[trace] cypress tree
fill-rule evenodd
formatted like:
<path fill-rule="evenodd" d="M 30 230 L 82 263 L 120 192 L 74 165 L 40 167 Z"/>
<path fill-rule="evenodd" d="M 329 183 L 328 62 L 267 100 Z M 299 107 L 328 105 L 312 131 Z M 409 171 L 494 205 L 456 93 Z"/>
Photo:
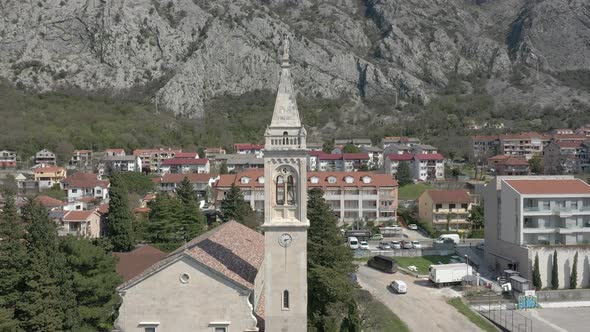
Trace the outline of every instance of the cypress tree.
<path fill-rule="evenodd" d="M 134 248 L 133 221 L 134 218 L 129 208 L 128 198 L 126 189 L 119 177 L 121 176 L 117 173 L 115 173 L 110 177 L 111 185 L 109 189 L 109 194 L 110 198 L 109 202 L 108 225 L 107 223 L 108 236 L 113 246 L 113 251 L 129 251 Z"/>
<path fill-rule="evenodd" d="M 255 230 L 260 224 L 256 216 L 249 203 L 244 200 L 243 194 L 239 188 L 232 183 L 230 190 L 226 194 L 225 198 L 222 200 L 220 209 L 222 213 L 222 217 L 224 221 L 235 220 Z"/>
<path fill-rule="evenodd" d="M 534 284 L 536 290 L 541 290 L 542 288 L 542 283 L 540 274 L 539 261 L 538 253 L 536 253 L 533 270 L 533 286 Z"/>
<path fill-rule="evenodd" d="M 178 224 L 178 233 L 185 243 L 189 241 L 203 232 L 205 228 L 205 218 L 201 212 L 197 198 L 189 179 L 185 177 L 176 191 L 178 200 L 179 198 L 182 205 L 182 210 L 179 217 Z"/>
<path fill-rule="evenodd" d="M 555 250 L 553 255 L 552 274 L 552 282 L 551 280 L 552 288 L 554 289 L 558 289 L 559 287 L 558 268 L 558 262 L 557 255 L 557 251 Z"/>
<path fill-rule="evenodd" d="M 5 204 L 3 209 L 0 213 L 0 309 L 2 309 L 0 320 L 6 322 L 5 326 L 10 326 L 17 323 L 13 320 L 14 310 L 19 297 L 25 271 L 26 248 L 23 240 L 25 234 L 22 221 L 16 210 L 14 197 L 11 193 L 5 192 Z M 4 330 L 0 326 L 0 331 Z"/>
<path fill-rule="evenodd" d="M 27 268 L 23 278 L 22 294 L 16 306 L 15 315 L 20 322 L 20 328 L 29 331 L 43 331 L 76 330 L 78 326 L 78 315 L 74 294 L 72 290 L 72 276 L 66 265 L 64 255 L 60 252 L 56 224 L 50 220 L 46 210 L 35 201 L 31 201 L 23 209 L 23 218 L 27 226 L 25 240 L 27 251 Z"/>
<path fill-rule="evenodd" d="M 183 204 L 187 205 L 192 202 L 196 202 L 196 196 L 191 183 L 188 177 L 184 177 L 184 178 L 179 185 L 176 190 L 177 197 L 181 200 Z"/>
<path fill-rule="evenodd" d="M 572 267 L 572 271 L 570 277 L 570 288 L 573 289 L 577 288 L 577 276 L 578 278 L 577 270 L 578 256 L 578 252 L 576 252 L 574 258 L 573 266 Z"/>

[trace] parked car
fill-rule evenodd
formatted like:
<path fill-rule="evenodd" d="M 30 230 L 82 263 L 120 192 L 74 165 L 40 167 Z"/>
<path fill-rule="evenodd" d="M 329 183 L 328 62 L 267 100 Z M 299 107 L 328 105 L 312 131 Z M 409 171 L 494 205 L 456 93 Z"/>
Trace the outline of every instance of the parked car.
<path fill-rule="evenodd" d="M 384 238 L 382 234 L 374 234 L 370 239 L 370 240 L 375 241 L 380 241 L 384 239 L 382 238 Z"/>
<path fill-rule="evenodd" d="M 421 243 L 418 241 L 411 241 L 411 243 L 414 249 L 421 249 L 422 247 Z"/>
<path fill-rule="evenodd" d="M 390 250 L 392 249 L 390 244 L 386 242 L 381 242 L 379 245 L 379 249 L 384 250 Z"/>
<path fill-rule="evenodd" d="M 407 293 L 407 286 L 405 282 L 401 280 L 396 280 L 392 282 L 391 282 L 390 286 L 395 292 L 399 294 L 403 294 Z"/>
<path fill-rule="evenodd" d="M 409 229 L 414 230 L 418 230 L 418 226 L 415 224 L 409 224 L 408 227 Z"/>
<path fill-rule="evenodd" d="M 355 237 L 349 237 L 348 240 L 348 246 L 352 249 L 358 249 L 359 247 L 359 242 L 357 238 Z"/>
<path fill-rule="evenodd" d="M 447 240 L 450 240 L 454 242 L 452 243 L 459 244 L 460 242 L 460 238 L 458 234 L 443 234 L 434 242 L 439 243 L 447 243 L 446 239 Z"/>
<path fill-rule="evenodd" d="M 398 265 L 394 258 L 380 255 L 371 258 L 367 263 L 368 266 L 382 271 L 388 273 L 393 273 L 397 272 L 398 266 Z"/>
<path fill-rule="evenodd" d="M 368 242 L 366 241 L 360 241 L 360 249 L 364 250 L 368 250 L 369 248 Z"/>
<path fill-rule="evenodd" d="M 398 241 L 391 241 L 391 248 L 394 249 L 401 249 L 402 247 L 401 248 L 401 243 Z"/>
<path fill-rule="evenodd" d="M 401 242 L 401 245 L 403 249 L 413 249 L 413 246 L 411 241 L 405 241 L 405 240 Z"/>

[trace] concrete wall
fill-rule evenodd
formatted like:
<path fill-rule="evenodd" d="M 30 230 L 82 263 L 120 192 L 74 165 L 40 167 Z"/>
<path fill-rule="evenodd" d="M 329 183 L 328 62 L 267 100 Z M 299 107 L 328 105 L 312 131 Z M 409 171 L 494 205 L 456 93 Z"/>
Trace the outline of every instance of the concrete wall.
<path fill-rule="evenodd" d="M 392 257 L 407 257 L 430 256 L 435 256 L 455 255 L 455 248 L 449 249 L 403 249 L 383 251 L 375 250 L 376 251 L 368 250 L 355 250 L 354 255 L 355 258 L 368 258 L 380 255 Z"/>
<path fill-rule="evenodd" d="M 246 331 L 256 325 L 256 320 L 252 314 L 252 307 L 248 299 L 250 292 L 241 288 L 189 258 L 185 257 L 141 281 L 127 290 L 122 294 L 123 302 L 119 310 L 119 315 L 115 327 L 126 332 L 143 331 L 141 322 L 156 322 L 158 331 L 195 331 L 210 332 L 214 330 L 210 322 L 227 322 L 229 331 Z M 183 273 L 188 273 L 190 277 L 189 283 L 182 283 L 179 276 Z"/>
<path fill-rule="evenodd" d="M 499 239 L 508 242 L 516 244 L 520 244 L 520 231 L 519 222 L 521 218 L 520 209 L 520 203 L 521 199 L 518 193 L 508 185 L 507 185 L 502 188 L 500 193 L 501 205 L 498 209 L 500 213 L 500 218 L 501 222 L 498 227 L 499 233 Z"/>
<path fill-rule="evenodd" d="M 557 250 L 559 288 L 569 288 L 570 284 L 570 277 L 573 265 L 574 257 L 575 253 L 578 252 L 578 260 L 577 264 L 578 271 L 577 288 L 590 286 L 590 246 L 554 247 L 546 246 L 539 247 L 529 247 L 529 279 L 532 279 L 532 273 L 535 256 L 539 254 L 539 267 L 541 278 L 543 288 L 547 287 L 551 287 L 551 277 L 552 271 L 554 250 Z"/>
<path fill-rule="evenodd" d="M 559 290 L 537 291 L 536 294 L 539 302 L 556 302 L 579 301 L 590 301 L 590 289 L 573 289 L 571 290 Z"/>

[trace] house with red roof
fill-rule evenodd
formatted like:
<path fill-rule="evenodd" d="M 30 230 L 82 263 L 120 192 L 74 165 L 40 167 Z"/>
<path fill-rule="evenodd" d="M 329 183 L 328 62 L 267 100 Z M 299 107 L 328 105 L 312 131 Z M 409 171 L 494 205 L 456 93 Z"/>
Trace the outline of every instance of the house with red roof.
<path fill-rule="evenodd" d="M 68 163 L 68 169 L 84 169 L 92 166 L 92 160 L 93 150 L 74 150 L 70 159 Z"/>
<path fill-rule="evenodd" d="M 395 178 L 400 162 L 406 162 L 410 168 L 413 162 L 414 156 L 412 153 L 402 153 L 400 154 L 394 153 L 385 156 L 384 161 L 384 166 L 385 172 Z"/>
<path fill-rule="evenodd" d="M 185 174 L 196 173 L 210 173 L 210 164 L 209 159 L 203 158 L 184 158 L 176 157 L 169 159 L 163 160 L 161 164 L 161 173 L 175 173 Z"/>
<path fill-rule="evenodd" d="M 579 172 L 586 166 L 589 152 L 589 144 L 582 141 L 561 141 L 553 140 L 544 148 L 543 155 L 543 161 L 544 173 L 549 175 L 562 174 L 569 174 Z"/>
<path fill-rule="evenodd" d="M 262 268 L 264 257 L 264 235 L 234 221 L 229 221 L 197 237 L 168 255 L 164 255 L 155 248 L 143 247 L 129 253 L 115 254 L 120 257 L 117 271 L 124 277 L 124 282 L 117 289 L 121 295 L 122 301 L 114 329 L 122 331 L 150 330 L 165 331 L 260 331 L 264 313 L 264 274 Z"/>
<path fill-rule="evenodd" d="M 58 236 L 64 236 L 69 235 L 80 236 L 90 238 L 99 238 L 104 232 L 104 226 L 101 221 L 101 215 L 95 210 L 71 211 L 50 211 L 49 217 L 57 223 L 58 227 Z"/>
<path fill-rule="evenodd" d="M 41 195 L 36 197 L 36 198 L 40 205 L 44 207 L 48 210 L 50 211 L 55 210 L 61 210 L 66 204 L 66 203 L 62 201 L 48 196 L 42 195 Z"/>
<path fill-rule="evenodd" d="M 467 231 L 471 228 L 471 224 L 468 218 L 474 204 L 474 199 L 467 190 L 425 190 L 418 199 L 418 207 L 420 220 L 431 223 L 436 230 L 445 231 L 450 231 L 463 232 Z"/>
<path fill-rule="evenodd" d="M 259 158 L 262 158 L 262 150 L 264 149 L 264 145 L 258 144 L 241 143 L 238 143 L 234 144 L 234 152 L 237 154 L 252 154 Z"/>
<path fill-rule="evenodd" d="M 115 148 L 113 149 L 106 149 L 104 152 L 105 156 L 111 157 L 120 156 L 125 156 L 126 154 L 125 150 L 123 149 L 119 149 Z"/>
<path fill-rule="evenodd" d="M 52 187 L 56 184 L 60 184 L 60 183 L 66 176 L 66 171 L 63 167 L 49 166 L 39 167 L 33 170 L 34 179 L 38 184 L 38 189 L 47 189 Z"/>
<path fill-rule="evenodd" d="M 362 169 L 367 169 L 370 159 L 369 154 L 365 152 L 361 153 L 347 153 L 331 154 L 320 151 L 308 151 L 308 166 L 309 170 L 314 171 L 328 172 L 341 171 L 350 172 Z"/>
<path fill-rule="evenodd" d="M 169 192 L 175 192 L 178 185 L 182 182 L 185 177 L 189 179 L 197 196 L 197 197 L 204 198 L 210 193 L 214 185 L 219 179 L 219 175 L 208 173 L 200 173 L 182 174 L 164 173 L 161 177 L 152 179 L 160 191 Z"/>
<path fill-rule="evenodd" d="M 11 168 L 15 168 L 17 167 L 17 163 L 16 161 L 17 157 L 17 153 L 14 151 L 4 150 L 0 150 L 0 169 Z"/>
<path fill-rule="evenodd" d="M 158 149 L 137 149 L 133 151 L 133 155 L 140 158 L 143 171 L 157 173 L 161 173 L 162 161 L 173 158 L 179 153 L 183 152 L 179 149 L 166 149 L 160 148 Z"/>
<path fill-rule="evenodd" d="M 111 186 L 108 180 L 98 180 L 98 174 L 90 173 L 83 173 L 79 172 L 74 174 L 61 181 L 62 187 L 67 193 L 68 202 L 75 202 L 84 199 L 96 200 L 99 204 L 108 199 L 108 188 Z"/>
<path fill-rule="evenodd" d="M 412 173 L 413 177 L 418 180 L 423 181 L 429 181 L 444 180 L 444 157 L 439 153 L 414 153 L 414 159 L 411 165 Z"/>
<path fill-rule="evenodd" d="M 530 174 L 530 168 L 529 163 L 523 158 L 516 157 L 512 156 L 505 156 L 508 158 L 498 161 L 495 165 L 495 169 L 496 175 L 526 175 Z"/>

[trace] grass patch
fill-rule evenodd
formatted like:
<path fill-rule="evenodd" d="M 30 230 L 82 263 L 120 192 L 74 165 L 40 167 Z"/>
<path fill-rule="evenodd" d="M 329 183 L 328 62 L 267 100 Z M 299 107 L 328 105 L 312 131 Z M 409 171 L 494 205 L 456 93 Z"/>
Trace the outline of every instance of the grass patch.
<path fill-rule="evenodd" d="M 394 313 L 384 304 L 373 297 L 367 290 L 359 289 L 356 295 L 357 304 L 358 304 L 361 317 L 361 326 L 364 331 L 387 332 L 394 331 L 401 332 L 410 331 L 407 325 Z"/>
<path fill-rule="evenodd" d="M 398 263 L 401 267 L 407 268 L 409 266 L 414 266 L 418 269 L 418 273 L 423 274 L 428 273 L 428 269 L 430 265 L 436 265 L 440 262 L 444 264 L 449 263 L 451 259 L 451 255 L 443 256 L 434 255 L 434 256 L 405 257 L 393 257 Z"/>
<path fill-rule="evenodd" d="M 464 303 L 460 297 L 457 297 L 447 300 L 447 303 L 451 305 L 457 309 L 460 313 L 467 317 L 470 321 L 476 325 L 484 331 L 494 332 L 498 331 L 495 326 L 486 319 L 478 314 L 472 310 Z"/>
<path fill-rule="evenodd" d="M 430 185 L 422 183 L 417 183 L 419 184 L 409 184 L 399 188 L 398 193 L 399 199 L 404 200 L 416 200 L 424 191 L 428 189 L 433 189 Z"/>

